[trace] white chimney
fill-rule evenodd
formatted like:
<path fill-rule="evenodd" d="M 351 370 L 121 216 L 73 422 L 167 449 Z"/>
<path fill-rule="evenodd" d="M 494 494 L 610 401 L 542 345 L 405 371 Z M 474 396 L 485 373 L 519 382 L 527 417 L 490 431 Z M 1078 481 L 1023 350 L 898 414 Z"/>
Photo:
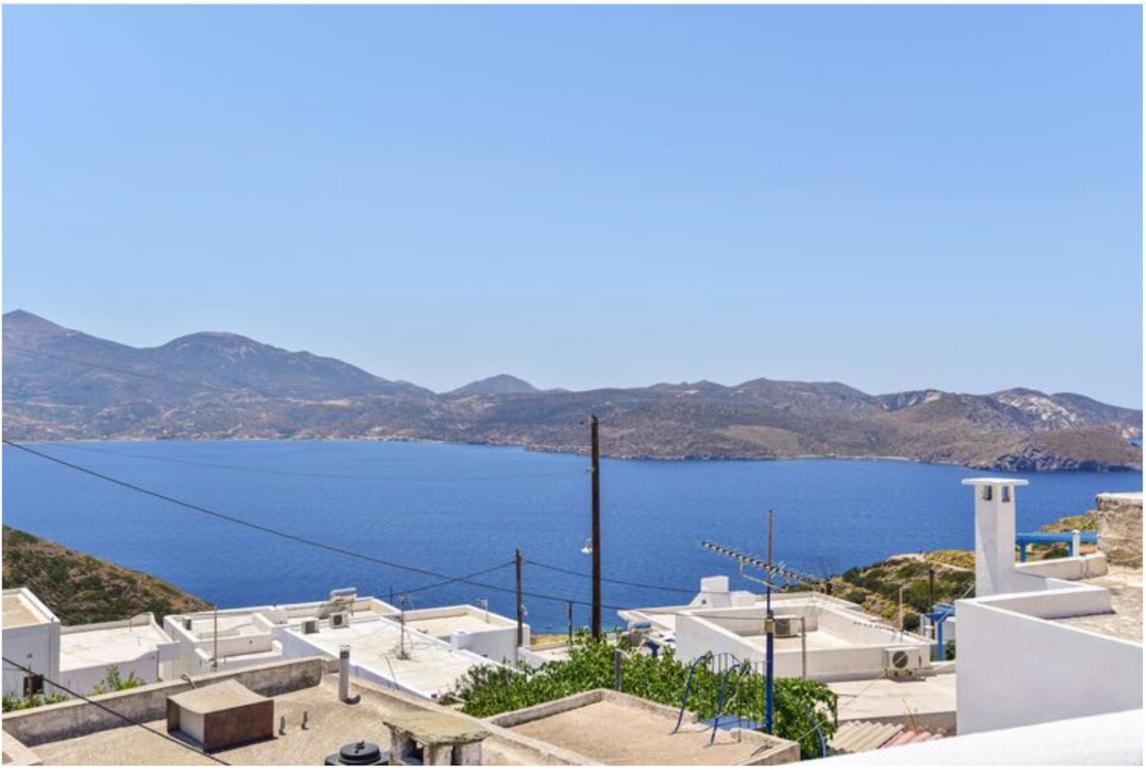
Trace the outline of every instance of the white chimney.
<path fill-rule="evenodd" d="M 975 493 L 975 549 L 976 597 L 983 597 L 1016 590 L 1014 577 L 1016 509 L 1015 504 L 1015 488 L 1029 484 L 1026 480 L 1001 478 L 972 478 L 962 480 L 963 485 L 973 485 Z"/>

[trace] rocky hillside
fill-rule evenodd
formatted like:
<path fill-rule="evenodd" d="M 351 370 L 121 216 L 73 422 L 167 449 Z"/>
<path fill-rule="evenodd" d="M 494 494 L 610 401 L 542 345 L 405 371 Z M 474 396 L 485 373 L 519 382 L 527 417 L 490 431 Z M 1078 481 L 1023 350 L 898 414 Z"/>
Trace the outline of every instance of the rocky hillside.
<path fill-rule="evenodd" d="M 155 348 L 134 348 L 66 329 L 21 310 L 4 315 L 4 427 L 7 437 L 19 440 L 97 438 L 376 438 L 521 445 L 538 450 L 583 452 L 586 448 L 585 416 L 594 411 L 601 417 L 602 450 L 607 456 L 676 459 L 774 459 L 807 456 L 871 457 L 886 456 L 1012 471 L 1141 468 L 1141 449 L 1130 442 L 1141 437 L 1142 411 L 1107 405 L 1076 394 L 1047 394 L 1021 387 L 983 396 L 930 390 L 871 395 L 840 383 L 817 383 L 756 379 L 731 387 L 707 381 L 576 392 L 538 389 L 511 375 L 498 375 L 440 395 L 414 385 L 383 379 L 345 363 L 303 352 L 290 352 L 232 334 L 196 333 Z"/>
<path fill-rule="evenodd" d="M 109 563 L 4 525 L 3 530 L 3 582 L 5 587 L 27 587 L 50 607 L 66 626 L 124 619 L 149 610 L 158 618 L 168 614 L 210 609 L 209 604 L 158 578 Z"/>

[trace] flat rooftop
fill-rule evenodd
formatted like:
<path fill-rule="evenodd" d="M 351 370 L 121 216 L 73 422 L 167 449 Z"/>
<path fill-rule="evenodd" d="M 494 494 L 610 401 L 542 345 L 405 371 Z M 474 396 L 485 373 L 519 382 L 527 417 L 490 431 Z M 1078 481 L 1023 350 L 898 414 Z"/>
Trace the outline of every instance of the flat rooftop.
<path fill-rule="evenodd" d="M 514 725 L 513 731 L 575 752 L 600 763 L 612 765 L 729 765 L 742 763 L 763 752 L 760 744 L 741 739 L 733 731 L 719 730 L 713 744 L 709 744 L 711 728 L 701 723 L 686 723 L 677 734 L 670 734 L 675 726 L 675 715 L 660 713 L 638 706 L 606 699 Z M 737 723 L 733 717 L 731 727 Z"/>
<path fill-rule="evenodd" d="M 1111 594 L 1113 612 L 1108 613 L 1056 619 L 1055 622 L 1138 643 L 1142 643 L 1143 617 L 1143 572 L 1141 567 L 1110 565 L 1106 575 L 1079 581 L 1107 588 Z"/>
<path fill-rule="evenodd" d="M 220 637 L 229 636 L 255 635 L 265 633 L 265 629 L 261 628 L 255 623 L 253 611 L 236 613 L 220 614 L 216 620 L 211 613 L 200 613 L 184 616 L 191 619 L 191 631 L 199 637 L 211 637 L 217 630 Z"/>
<path fill-rule="evenodd" d="M 215 752 L 213 756 L 235 765 L 300 765 L 321 766 L 326 756 L 337 751 L 344 744 L 364 740 L 377 744 L 384 750 L 389 748 L 389 732 L 381 720 L 404 709 L 401 705 L 381 699 L 366 688 L 351 687 L 363 697 L 357 705 L 342 704 L 337 697 L 337 678 L 329 677 L 320 685 L 275 697 L 275 738 Z M 82 737 L 30 747 L 47 765 L 192 765 L 215 764 L 208 759 L 136 727 L 129 726 L 90 734 Z M 488 739 L 483 747 L 483 764 L 529 764 L 529 759 L 513 755 L 512 747 Z M 145 724 L 166 735 L 166 721 L 160 719 Z M 278 735 L 278 717 L 286 717 L 285 735 Z M 304 710 L 308 719 L 308 730 L 300 727 Z"/>
<path fill-rule="evenodd" d="M 956 711 L 956 673 L 944 673 L 917 679 L 906 679 L 900 680 L 884 678 L 851 681 L 829 682 L 828 686 L 838 697 L 838 720 L 844 721 L 902 717 L 906 715 L 916 715 L 952 713 Z"/>
<path fill-rule="evenodd" d="M 402 646 L 402 630 L 397 622 L 380 618 L 360 622 L 356 621 L 343 628 L 322 627 L 317 633 L 302 635 L 303 639 L 337 659 L 341 645 L 351 645 L 351 664 L 371 669 L 383 677 L 397 681 L 399 685 L 419 692 L 441 694 L 451 689 L 458 679 L 474 666 L 489 663 L 484 660 L 452 650 L 447 644 L 407 631 L 405 643 L 406 659 L 399 657 Z"/>
<path fill-rule="evenodd" d="M 806 632 L 806 649 L 810 651 L 851 648 L 856 646 L 856 642 L 824 630 L 815 630 Z M 802 650 L 802 642 L 800 637 L 773 637 L 774 648 L 777 652 L 798 651 Z M 741 636 L 740 638 L 762 648 L 766 645 L 766 635 Z"/>
<path fill-rule="evenodd" d="M 407 616 L 407 627 L 437 638 L 447 638 L 458 631 L 472 633 L 493 630 L 503 630 L 508 627 L 505 621 L 501 621 L 495 616 L 490 616 L 487 621 L 480 612 L 476 613 L 461 611 L 455 614 L 423 618 Z"/>
<path fill-rule="evenodd" d="M 3 593 L 3 609 L 2 622 L 4 628 L 12 628 L 50 622 L 54 619 L 48 616 L 38 607 L 27 599 L 22 591 L 13 591 Z"/>
<path fill-rule="evenodd" d="M 127 626 L 60 633 L 60 669 L 65 671 L 99 665 L 108 666 L 137 658 L 155 650 L 159 644 L 172 641 L 159 629 L 150 623 L 141 622 L 134 626 Z"/>

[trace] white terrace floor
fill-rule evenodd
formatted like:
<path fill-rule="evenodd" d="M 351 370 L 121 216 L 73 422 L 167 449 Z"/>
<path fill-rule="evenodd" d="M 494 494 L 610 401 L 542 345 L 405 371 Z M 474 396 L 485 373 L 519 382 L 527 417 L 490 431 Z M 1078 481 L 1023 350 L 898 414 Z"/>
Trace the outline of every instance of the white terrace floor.
<path fill-rule="evenodd" d="M 149 623 L 141 623 L 134 627 L 118 627 L 60 634 L 60 669 L 64 671 L 100 665 L 112 665 L 140 657 L 155 649 L 157 645 L 171 641 L 161 632 Z"/>
<path fill-rule="evenodd" d="M 486 661 L 456 652 L 437 640 L 429 640 L 420 634 L 407 632 L 405 645 L 406 659 L 402 658 L 401 628 L 397 622 L 380 619 L 355 623 L 343 628 L 324 628 L 318 633 L 304 636 L 305 640 L 336 658 L 342 645 L 351 645 L 351 664 L 372 670 L 382 677 L 397 681 L 400 686 L 426 693 L 443 693 L 451 689 L 458 679 L 472 667 Z"/>

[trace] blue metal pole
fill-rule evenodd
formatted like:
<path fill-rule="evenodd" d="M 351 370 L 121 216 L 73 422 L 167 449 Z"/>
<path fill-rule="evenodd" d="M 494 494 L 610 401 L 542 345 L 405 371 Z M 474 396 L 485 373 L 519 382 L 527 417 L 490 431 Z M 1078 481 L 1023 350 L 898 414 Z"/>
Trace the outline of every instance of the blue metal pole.
<path fill-rule="evenodd" d="M 943 636 L 942 627 L 946 617 L 944 614 L 936 625 L 936 632 L 937 660 L 941 662 L 945 660 L 944 653 Z"/>
<path fill-rule="evenodd" d="M 769 571 L 766 577 L 766 635 L 765 718 L 765 733 L 773 734 L 774 700 L 773 662 L 774 654 L 774 619 L 771 604 L 771 572 Z M 770 509 L 768 521 L 768 566 L 772 566 L 773 553 L 772 545 L 773 515 Z"/>

